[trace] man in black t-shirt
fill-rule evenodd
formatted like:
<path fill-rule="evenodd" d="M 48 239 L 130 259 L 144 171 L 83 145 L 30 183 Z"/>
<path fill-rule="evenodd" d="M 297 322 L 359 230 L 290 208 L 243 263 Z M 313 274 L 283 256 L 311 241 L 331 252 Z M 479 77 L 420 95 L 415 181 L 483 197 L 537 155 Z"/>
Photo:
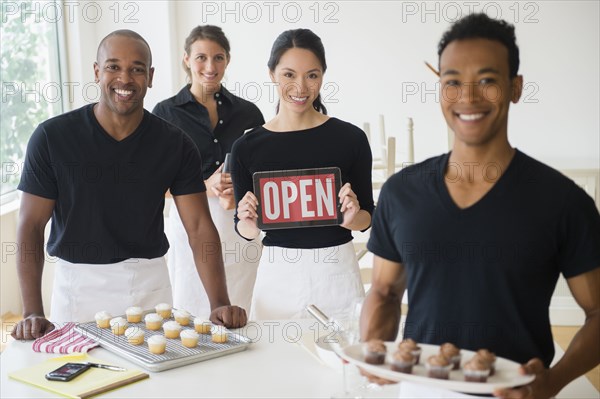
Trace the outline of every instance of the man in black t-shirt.
<path fill-rule="evenodd" d="M 52 216 L 52 226 L 48 246 L 49 254 L 57 257 L 51 314 L 53 321 L 92 321 L 96 312 L 104 310 L 115 315 L 124 314 L 127 307 L 138 306 L 147 309 L 159 303 L 173 301 L 164 256 L 169 246 L 163 230 L 163 213 L 165 192 L 170 189 L 186 229 L 196 265 L 211 303 L 210 321 L 230 327 L 241 327 L 247 322 L 245 310 L 231 305 L 227 293 L 219 238 L 208 209 L 199 153 L 193 143 L 182 131 L 144 110 L 143 101 L 147 88 L 151 87 L 154 70 L 149 45 L 138 33 L 121 29 L 108 35 L 100 43 L 94 70 L 101 92 L 100 101 L 46 121 L 37 128 L 29 142 L 24 170 L 19 187 L 23 191 L 17 236 L 19 251 L 17 265 L 24 306 L 23 319 L 11 333 L 17 339 L 35 339 L 52 330 L 53 326 L 45 316 L 42 302 L 41 283 L 44 260 L 44 227 Z"/>
<path fill-rule="evenodd" d="M 493 20 L 483 14 L 472 14 L 458 21 L 443 37 L 439 45 L 441 104 L 445 119 L 456 135 L 452 152 L 407 168 L 389 179 L 382 189 L 373 220 L 368 249 L 375 254 L 372 287 L 365 301 L 361 318 L 361 338 L 393 340 L 398 333 L 401 297 L 407 288 L 409 309 L 403 335 L 418 342 L 439 345 L 447 341 L 467 350 L 488 349 L 500 356 L 522 363 L 521 373 L 536 374 L 535 380 L 523 387 L 495 391 L 495 396 L 539 399 L 553 397 L 567 384 L 600 363 L 600 217 L 592 199 L 579 187 L 558 172 L 511 147 L 507 135 L 509 104 L 519 102 L 524 79 L 518 73 L 519 55 L 513 27 L 502 21 Z M 586 321 L 559 362 L 550 368 L 554 353 L 548 310 L 557 279 L 562 272 L 573 295 L 586 314 Z"/>

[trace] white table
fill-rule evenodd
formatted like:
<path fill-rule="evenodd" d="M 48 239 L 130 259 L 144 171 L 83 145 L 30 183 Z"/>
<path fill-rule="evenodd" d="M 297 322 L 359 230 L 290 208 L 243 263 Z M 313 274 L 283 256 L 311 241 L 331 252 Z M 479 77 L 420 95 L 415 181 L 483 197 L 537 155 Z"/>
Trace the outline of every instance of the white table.
<path fill-rule="evenodd" d="M 245 351 L 191 365 L 156 373 L 150 373 L 150 379 L 103 394 L 106 398 L 160 398 L 225 397 L 286 398 L 291 397 L 314 398 L 328 398 L 343 388 L 341 374 L 319 362 L 295 340 L 299 333 L 313 337 L 318 324 L 313 320 L 298 320 L 253 323 L 240 331 L 251 338 L 256 338 L 255 342 Z M 54 394 L 8 378 L 8 372 L 21 369 L 60 355 L 36 353 L 31 348 L 31 342 L 12 341 L 0 356 L 1 363 L 0 398 L 44 398 L 57 397 Z M 558 397 L 563 398 L 598 398 L 599 394 L 583 376 L 568 386 Z M 132 368 L 141 368 L 102 348 L 97 348 L 89 352 L 92 356 L 101 359 L 106 363 Z M 398 385 L 390 385 L 372 394 L 377 397 L 398 398 Z"/>

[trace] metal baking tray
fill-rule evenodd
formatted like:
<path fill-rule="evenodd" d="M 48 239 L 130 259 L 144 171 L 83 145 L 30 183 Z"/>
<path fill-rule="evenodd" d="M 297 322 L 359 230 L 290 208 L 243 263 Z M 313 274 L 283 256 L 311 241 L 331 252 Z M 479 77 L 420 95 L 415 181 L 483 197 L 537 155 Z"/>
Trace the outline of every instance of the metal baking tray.
<path fill-rule="evenodd" d="M 129 323 L 129 327 L 136 326 L 143 330 L 145 334 L 144 343 L 140 345 L 133 345 L 129 343 L 124 335 L 118 336 L 112 333 L 111 328 L 98 328 L 95 322 L 81 323 L 74 329 L 82 334 L 95 340 L 104 348 L 152 372 L 158 372 L 218 357 L 245 350 L 252 342 L 246 337 L 228 330 L 228 343 L 212 343 L 210 334 L 200 334 L 198 346 L 194 348 L 186 348 L 181 342 L 180 338 L 172 339 L 167 338 L 166 351 L 161 355 L 154 354 L 149 351 L 147 342 L 148 338 L 154 335 L 164 335 L 162 329 L 155 331 L 147 330 L 143 321 L 139 323 Z M 183 326 L 181 331 L 188 329 L 194 329 L 193 325 Z M 165 319 L 165 322 L 173 319 Z"/>

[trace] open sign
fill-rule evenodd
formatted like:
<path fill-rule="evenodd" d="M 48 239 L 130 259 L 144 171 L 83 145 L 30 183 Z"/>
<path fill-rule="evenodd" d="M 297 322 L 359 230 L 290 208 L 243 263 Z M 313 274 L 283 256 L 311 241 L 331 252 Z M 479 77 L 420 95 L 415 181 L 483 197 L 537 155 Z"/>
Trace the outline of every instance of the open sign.
<path fill-rule="evenodd" d="M 343 222 L 343 215 L 339 209 L 338 194 L 341 188 L 341 173 L 339 168 L 335 167 L 328 168 L 302 169 L 293 170 L 262 172 L 257 172 L 253 174 L 254 192 L 259 201 L 258 214 L 258 227 L 264 230 L 281 228 L 338 225 Z"/>

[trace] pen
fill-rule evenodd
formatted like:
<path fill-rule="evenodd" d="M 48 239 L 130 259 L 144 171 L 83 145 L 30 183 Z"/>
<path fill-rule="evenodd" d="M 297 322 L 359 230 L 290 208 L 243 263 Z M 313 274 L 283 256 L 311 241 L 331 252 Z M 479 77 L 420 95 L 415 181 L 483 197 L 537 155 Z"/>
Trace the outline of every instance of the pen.
<path fill-rule="evenodd" d="M 439 77 L 440 77 L 440 73 L 433 67 L 427 62 L 425 61 L 426 66 L 435 74 Z"/>
<path fill-rule="evenodd" d="M 126 369 L 121 367 L 109 365 L 94 363 L 88 362 L 87 364 L 92 367 L 106 369 L 114 371 L 126 371 Z"/>

